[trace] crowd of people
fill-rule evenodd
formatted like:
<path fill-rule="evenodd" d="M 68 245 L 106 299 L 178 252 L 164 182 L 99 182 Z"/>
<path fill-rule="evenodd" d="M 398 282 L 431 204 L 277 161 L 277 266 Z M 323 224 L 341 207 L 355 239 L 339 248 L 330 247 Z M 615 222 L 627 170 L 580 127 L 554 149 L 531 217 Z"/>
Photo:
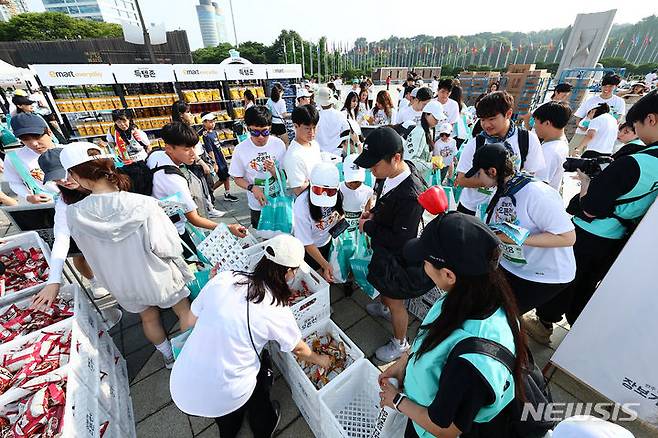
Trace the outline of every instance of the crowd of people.
<path fill-rule="evenodd" d="M 648 91 L 626 111 L 626 102 L 614 93 L 622 78 L 610 74 L 602 79 L 601 92 L 574 109 L 569 107 L 570 85 L 558 83 L 549 100 L 518 119 L 513 118 L 514 98 L 495 83 L 470 111 L 461 100 L 461 88 L 455 80 L 435 78 L 428 86 L 412 76 L 401 86 L 397 106 L 386 89 L 375 94 L 371 80 L 356 81 L 346 93 L 339 78 L 324 86 L 299 86 L 294 109 L 288 112 L 280 85 L 273 85 L 266 105 L 256 105 L 253 96 L 245 96 L 246 138 L 235 147 L 229 163 L 216 136 L 214 113 L 203 114 L 201 131 L 192 128 L 189 105 L 179 101 L 172 106 L 173 120 L 159 132 L 166 147 L 156 150 L 125 110 L 113 112 L 114 125 L 100 145 L 84 142 L 56 145 L 52 128 L 42 116 L 24 110 L 12 117 L 11 128 L 23 147 L 6 155 L 4 177 L 21 203 L 56 203 L 55 234 L 48 285 L 34 297 L 34 308 L 50 306 L 59 293 L 63 263 L 75 244 L 75 266 L 90 282 L 97 297 L 110 293 L 119 305 L 104 317 L 116 323 L 122 310 L 140 314 L 145 335 L 173 370 L 170 387 L 174 403 L 187 414 L 214 418 L 223 438 L 236 436 L 246 414 L 256 437 L 270 437 L 277 426 L 281 407 L 270 399 L 271 376 L 264 346 L 271 339 L 302 360 L 328 369 L 332 358 L 314 353 L 304 341 L 287 304 L 296 271 L 305 263 L 331 283 L 339 283 L 330 255 L 345 231 L 364 236 L 373 251 L 366 280 L 382 297 L 367 306 L 368 314 L 391 321 L 393 338 L 375 351 L 376 359 L 391 364 L 380 376 L 381 402 L 409 417 L 405 437 L 513 436 L 514 402 L 523 399 L 523 370 L 530 364 L 526 335 L 549 345 L 554 324 L 564 318 L 573 325 L 638 223 L 658 195 L 658 90 Z M 264 218 L 263 209 L 279 197 L 291 197 L 292 234 L 281 234 L 269 240 L 252 272 L 224 272 L 214 277 L 190 304 L 188 261 L 196 255 L 195 232 L 217 227 L 216 190 L 224 188 L 223 201 L 240 202 L 230 191 L 231 183 L 246 191 L 251 227 L 257 231 Z M 444 291 L 425 318 L 415 339 L 408 339 L 409 316 L 404 302 L 434 288 Z M 167 307 L 174 310 L 183 331 L 193 328 L 177 360 L 158 314 Z M 453 196 L 457 211 L 442 213 L 425 224 L 422 195 L 438 188 Z M 466 352 L 450 355 L 465 340 L 476 337 L 514 356 L 511 365 L 489 356 Z M 571 165 L 580 181 L 580 191 L 565 210 L 561 193 L 565 172 Z M 579 129 L 569 142 L 564 131 L 574 118 Z M 243 238 L 248 230 L 239 224 L 228 225 L 234 235 Z M 165 213 L 161 201 L 174 202 L 178 211 Z M 294 138 L 289 138 L 287 124 L 293 124 Z"/>

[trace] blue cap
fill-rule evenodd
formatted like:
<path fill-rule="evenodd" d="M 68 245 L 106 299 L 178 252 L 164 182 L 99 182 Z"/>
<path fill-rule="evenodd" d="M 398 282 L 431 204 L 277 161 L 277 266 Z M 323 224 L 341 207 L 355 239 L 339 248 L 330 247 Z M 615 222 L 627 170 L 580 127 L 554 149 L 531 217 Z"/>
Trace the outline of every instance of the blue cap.
<path fill-rule="evenodd" d="M 11 118 L 11 127 L 14 134 L 17 138 L 24 135 L 43 135 L 48 126 L 42 116 L 32 113 L 20 113 Z"/>

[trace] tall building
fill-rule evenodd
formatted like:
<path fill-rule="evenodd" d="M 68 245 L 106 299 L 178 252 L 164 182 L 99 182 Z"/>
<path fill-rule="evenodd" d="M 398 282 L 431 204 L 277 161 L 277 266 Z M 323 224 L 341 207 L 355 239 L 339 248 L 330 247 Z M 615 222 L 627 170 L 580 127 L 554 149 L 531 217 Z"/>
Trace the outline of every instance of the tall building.
<path fill-rule="evenodd" d="M 137 9 L 134 0 L 43 0 L 44 8 L 49 12 L 60 12 L 78 18 L 83 18 L 119 24 L 125 21 L 133 24 L 140 25 Z"/>
<path fill-rule="evenodd" d="M 28 9 L 26 5 L 24 0 L 0 0 L 0 21 L 7 21 L 17 14 L 28 12 Z"/>
<path fill-rule="evenodd" d="M 210 0 L 199 0 L 200 4 L 196 6 L 200 29 L 203 41 L 204 47 L 212 47 L 216 46 L 221 42 L 226 42 L 228 40 L 223 9 L 217 3 Z"/>

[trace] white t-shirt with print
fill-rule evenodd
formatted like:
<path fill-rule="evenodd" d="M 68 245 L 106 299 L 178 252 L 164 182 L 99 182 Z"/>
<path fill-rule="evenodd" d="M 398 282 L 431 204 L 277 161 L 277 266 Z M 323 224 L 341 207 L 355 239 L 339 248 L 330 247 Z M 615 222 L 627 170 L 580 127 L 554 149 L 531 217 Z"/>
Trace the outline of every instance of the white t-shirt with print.
<path fill-rule="evenodd" d="M 579 118 L 585 118 L 590 110 L 594 109 L 601 103 L 607 103 L 610 107 L 610 111 L 617 120 L 620 120 L 626 113 L 626 104 L 623 98 L 613 94 L 610 98 L 604 99 L 598 94 L 584 101 L 576 111 L 574 115 Z M 579 126 L 575 132 L 579 134 L 585 134 L 587 130 L 584 130 Z"/>
<path fill-rule="evenodd" d="M 263 146 L 256 146 L 249 137 L 237 145 L 233 152 L 229 170 L 229 174 L 233 177 L 243 178 L 250 184 L 254 184 L 264 190 L 266 181 L 270 179 L 270 195 L 276 194 L 276 182 L 273 175 L 263 167 L 266 160 L 271 160 L 278 164 L 280 164 L 286 152 L 285 145 L 282 140 L 270 134 L 267 143 Z M 251 210 L 260 211 L 262 207 L 251 192 L 247 192 L 248 205 Z"/>
<path fill-rule="evenodd" d="M 548 232 L 554 234 L 561 234 L 574 230 L 574 226 L 564 208 L 563 200 L 557 191 L 543 182 L 539 181 L 532 181 L 515 193 L 516 207 L 510 197 L 502 197 L 495 208 L 490 223 L 498 223 L 507 222 L 515 224 L 529 230 L 530 235 Z M 575 277 L 576 268 L 573 247 L 547 248 L 531 247 L 523 244 L 522 249 L 526 264 L 512 262 L 503 255 L 500 262 L 505 269 L 516 276 L 533 282 L 554 284 L 571 282 Z"/>
<path fill-rule="evenodd" d="M 542 170 L 545 166 L 544 159 L 539 140 L 534 132 L 529 132 L 529 141 L 528 154 L 525 161 L 524 169 L 520 169 L 521 163 L 521 156 L 518 141 L 518 128 L 516 133 L 506 141 L 512 149 L 517 170 L 522 170 L 528 173 L 534 174 Z M 459 202 L 465 207 L 470 210 L 475 211 L 480 204 L 489 202 L 494 192 L 494 189 L 484 188 L 464 188 L 461 193 Z M 457 168 L 457 172 L 466 173 L 472 168 L 474 155 L 476 146 L 476 138 L 474 137 L 467 142 L 463 147 L 459 162 Z"/>
<path fill-rule="evenodd" d="M 287 108 L 285 100 L 282 96 L 279 101 L 275 102 L 270 99 L 266 102 L 266 105 L 270 110 L 272 114 L 272 124 L 286 124 L 282 116 L 287 112 Z"/>
<path fill-rule="evenodd" d="M 445 104 L 442 104 L 443 109 L 447 119 L 440 123 L 447 123 L 452 124 L 456 123 L 460 115 L 460 111 L 459 104 L 454 100 L 449 98 Z"/>
<path fill-rule="evenodd" d="M 605 154 L 612 154 L 615 143 L 617 139 L 618 131 L 617 119 L 609 113 L 605 113 L 591 120 L 587 129 L 596 131 L 593 139 L 588 144 L 586 150 L 590 151 L 594 151 Z"/>
<path fill-rule="evenodd" d="M 339 189 L 343 196 L 343 206 L 345 217 L 349 225 L 348 231 L 353 231 L 357 229 L 359 219 L 366 205 L 373 195 L 373 189 L 365 184 L 363 183 L 355 190 L 350 189 L 344 181 L 339 187 Z"/>
<path fill-rule="evenodd" d="M 409 123 L 413 125 L 420 125 L 420 119 L 422 115 L 422 111 L 415 111 L 411 105 L 409 105 L 400 109 L 397 116 L 397 120 L 396 124 L 402 124 Z"/>
<path fill-rule="evenodd" d="M 330 241 L 331 237 L 329 231 L 335 224 L 338 220 L 338 215 L 333 208 L 322 208 L 323 216 L 321 221 L 317 222 L 311 218 L 309 208 L 310 198 L 308 189 L 298 196 L 295 200 L 293 208 L 293 233 L 305 246 L 314 245 L 319 248 L 326 245 Z"/>
<path fill-rule="evenodd" d="M 449 138 L 447 142 L 445 142 L 439 138 L 435 142 L 433 146 L 433 156 L 441 156 L 444 164 L 446 167 L 453 163 L 453 160 L 458 151 L 456 144 L 456 140 L 453 138 Z"/>
<path fill-rule="evenodd" d="M 247 286 L 235 284 L 244 277 L 232 272 L 222 272 L 212 279 L 191 304 L 191 311 L 198 319 L 173 367 L 170 377 L 170 389 L 173 400 L 179 409 L 188 414 L 206 417 L 219 417 L 232 412 L 245 404 L 254 391 L 260 366 L 259 359 L 250 340 L 249 329 L 253 338 L 253 342 L 259 355 L 268 341 L 277 341 L 282 352 L 291 352 L 301 339 L 301 333 L 290 307 L 273 304 L 269 290 L 264 300 L 259 303 L 249 302 L 249 327 L 247 323 Z"/>
<path fill-rule="evenodd" d="M 302 186 L 306 181 L 310 181 L 310 175 L 313 167 L 322 161 L 320 147 L 316 141 L 311 141 L 309 147 L 303 146 L 293 139 L 290 144 L 288 149 L 283 159 L 283 167 L 286 174 L 288 187 L 293 188 Z"/>
<path fill-rule="evenodd" d="M 559 191 L 562 182 L 564 171 L 563 165 L 569 152 L 568 143 L 563 139 L 545 142 L 541 146 L 544 157 L 545 167 L 536 173 L 537 178 L 547 183 L 552 187 Z"/>
<path fill-rule="evenodd" d="M 51 181 L 43 185 L 44 172 L 41 169 L 38 162 L 40 155 L 27 147 L 24 146 L 19 149 L 7 152 L 7 154 L 16 154 L 16 158 L 21 162 L 28 173 L 32 176 L 37 187 L 44 191 L 56 194 L 60 192 L 55 183 Z M 32 194 L 14 166 L 11 158 L 6 156 L 4 162 L 4 181 L 8 183 L 11 189 L 17 196 L 19 201 L 26 202 L 26 197 Z"/>
<path fill-rule="evenodd" d="M 184 213 L 195 211 L 198 208 L 191 194 L 186 178 L 176 174 L 167 174 L 164 170 L 156 171 L 153 175 L 153 189 L 152 196 L 158 199 L 163 199 L 175 195 L 178 197 L 177 201 L 184 205 Z M 151 154 L 147 160 L 147 166 L 151 169 L 162 166 L 170 165 L 178 167 L 164 151 L 156 151 Z M 184 215 L 180 215 L 180 219 L 175 225 L 180 235 L 184 234 L 187 220 Z"/>

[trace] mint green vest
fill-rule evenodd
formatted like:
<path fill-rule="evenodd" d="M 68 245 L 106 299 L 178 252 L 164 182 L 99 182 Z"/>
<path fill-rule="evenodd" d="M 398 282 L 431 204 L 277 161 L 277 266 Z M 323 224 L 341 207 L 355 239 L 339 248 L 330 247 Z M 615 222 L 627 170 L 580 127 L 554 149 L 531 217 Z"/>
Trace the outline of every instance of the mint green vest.
<path fill-rule="evenodd" d="M 658 158 L 644 153 L 639 152 L 634 154 L 630 155 L 638 164 L 640 168 L 640 176 L 636 184 L 631 191 L 617 199 L 620 200 L 630 199 L 643 196 L 639 199 L 631 202 L 620 204 L 615 207 L 614 214 L 622 218 L 632 220 L 641 218 L 653 203 L 658 195 Z M 594 219 L 590 223 L 578 217 L 573 217 L 574 224 L 584 230 L 601 237 L 611 239 L 622 239 L 626 234 L 626 227 L 618 220 L 614 218 L 608 218 Z M 650 146 L 643 151 L 654 150 L 658 150 L 658 146 Z"/>
<path fill-rule="evenodd" d="M 424 338 L 422 331 L 417 335 L 410 350 L 415 354 L 408 361 L 404 383 L 404 392 L 409 399 L 420 405 L 427 407 L 431 404 L 439 390 L 439 380 L 447 359 L 453 347 L 462 339 L 474 336 L 485 338 L 499 343 L 507 347 L 510 351 L 515 352 L 515 348 L 512 331 L 509 327 L 504 310 L 500 308 L 489 317 L 483 320 L 467 320 L 460 329 L 456 330 L 445 340 L 434 349 L 426 353 L 417 360 L 415 356 Z M 485 378 L 492 388 L 497 400 L 491 405 L 481 408 L 474 421 L 480 423 L 488 422 L 504 409 L 515 396 L 515 388 L 513 376 L 504 365 L 492 358 L 479 354 L 465 354 L 460 356 L 470 362 Z M 423 321 L 423 326 L 432 322 L 441 314 L 443 299 L 439 299 L 432 307 Z M 420 438 L 428 438 L 433 436 L 414 422 L 414 427 Z"/>

